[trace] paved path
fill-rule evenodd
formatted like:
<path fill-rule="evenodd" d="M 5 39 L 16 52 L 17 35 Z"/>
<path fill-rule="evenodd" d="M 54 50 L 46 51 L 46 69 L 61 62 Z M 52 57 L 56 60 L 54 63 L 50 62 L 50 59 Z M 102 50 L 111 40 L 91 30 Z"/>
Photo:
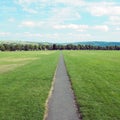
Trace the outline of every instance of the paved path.
<path fill-rule="evenodd" d="M 54 89 L 51 97 L 48 104 L 48 115 L 46 120 L 79 120 L 78 115 L 77 110 L 75 105 L 74 96 L 72 92 L 71 85 L 67 74 L 66 69 L 64 62 L 64 60 L 62 55 L 61 53 L 60 59 L 58 65 L 58 66 L 55 77 Z"/>

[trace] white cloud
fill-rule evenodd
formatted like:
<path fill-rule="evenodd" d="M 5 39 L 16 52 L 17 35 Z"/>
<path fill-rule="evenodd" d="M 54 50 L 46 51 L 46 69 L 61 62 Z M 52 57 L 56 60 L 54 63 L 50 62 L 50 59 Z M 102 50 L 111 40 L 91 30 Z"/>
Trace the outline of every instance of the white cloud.
<path fill-rule="evenodd" d="M 109 20 L 110 18 L 110 21 L 120 21 L 120 16 L 110 16 Z"/>
<path fill-rule="evenodd" d="M 9 12 L 14 12 L 18 9 L 16 7 L 12 7 L 3 5 L 0 6 L 0 11 L 3 11 L 8 13 Z"/>
<path fill-rule="evenodd" d="M 10 32 L 0 32 L 0 36 L 2 37 L 11 35 L 10 34 Z"/>
<path fill-rule="evenodd" d="M 92 15 L 97 16 L 101 16 L 107 14 L 107 9 L 101 6 L 102 7 L 94 7 L 88 8 L 88 10 Z"/>
<path fill-rule="evenodd" d="M 87 11 L 93 15 L 94 16 L 101 16 L 106 15 L 110 16 L 115 15 L 120 15 L 120 6 L 118 5 L 114 2 L 96 2 L 98 3 L 94 2 L 90 4 L 88 3 L 86 3 L 86 7 Z"/>
<path fill-rule="evenodd" d="M 55 2 L 53 3 L 59 4 L 60 3 L 68 5 L 77 6 L 85 5 L 83 4 L 85 3 L 84 0 L 52 0 Z"/>
<path fill-rule="evenodd" d="M 67 25 L 54 25 L 53 28 L 56 29 L 72 29 L 77 30 L 83 32 L 81 31 L 85 31 L 89 28 L 88 25 L 81 25 L 73 24 L 69 24 Z"/>
<path fill-rule="evenodd" d="M 59 23 L 64 23 L 65 21 L 69 21 L 79 19 L 81 19 L 81 16 L 77 11 L 70 7 L 67 7 L 63 8 L 57 8 L 53 9 L 52 14 L 54 15 L 48 20 Z"/>
<path fill-rule="evenodd" d="M 70 24 L 64 25 L 66 24 L 62 25 L 54 25 L 53 28 L 56 29 L 71 29 L 83 32 L 83 31 L 90 30 L 97 30 L 106 32 L 109 31 L 109 27 L 106 25 L 100 25 L 92 26 L 84 25 Z"/>
<path fill-rule="evenodd" d="M 32 9 L 23 7 L 23 11 L 25 11 L 29 13 L 37 14 L 38 13 L 37 10 Z"/>
<path fill-rule="evenodd" d="M 109 31 L 109 27 L 106 25 L 97 25 L 93 27 L 93 30 L 99 30 L 105 32 Z"/>
<path fill-rule="evenodd" d="M 9 25 L 7 25 L 5 20 L 4 25 L 3 26 L 1 21 L 1 25 L 2 29 L 7 29 L 7 31 L 9 30 L 13 32 L 20 31 L 29 31 L 24 33 L 19 33 L 13 34 L 1 32 L 0 36 L 5 36 L 9 35 L 9 39 L 11 35 L 13 39 L 16 36 L 17 39 L 30 39 L 34 40 L 35 37 L 36 39 L 37 40 L 42 39 L 50 41 L 51 39 L 61 41 L 61 37 L 64 40 L 72 40 L 70 41 L 77 40 L 75 41 L 84 40 L 88 40 L 92 39 L 93 36 L 95 36 L 95 40 L 99 39 L 103 39 L 114 38 L 115 37 L 114 35 L 119 35 L 117 34 L 113 34 L 113 35 L 114 37 L 109 33 L 114 32 L 119 32 L 120 30 L 120 7 L 119 2 L 109 2 L 113 0 L 105 2 L 106 0 L 102 0 L 102 2 L 96 2 L 85 0 L 15 0 L 17 4 L 16 7 L 18 7 L 17 11 L 14 12 L 15 16 L 16 16 L 15 20 L 14 18 L 9 18 L 7 21 Z M 99 16 L 99 19 L 100 20 L 94 20 L 96 19 L 92 16 Z M 13 26 L 12 30 L 11 27 L 10 22 L 17 22 L 14 24 L 12 24 Z M 16 27 L 17 23 L 19 23 L 19 24 L 19 28 Z M 13 9 L 12 12 L 9 16 L 11 15 L 14 17 L 13 14 Z M 19 15 L 17 14 L 21 15 L 18 18 L 16 15 Z M 6 15 L 5 17 L 3 13 L 4 19 L 6 19 Z M 4 11 L 10 11 L 6 9 L 5 9 Z M 108 16 L 106 17 L 100 17 L 101 16 Z M 107 18 L 110 21 L 106 21 Z M 20 24 L 20 20 L 23 20 Z M 25 16 L 25 18 L 22 17 Z M 29 14 L 26 13 L 31 13 Z M 87 14 L 89 13 L 90 15 Z M 57 33 L 54 32 L 59 32 Z"/>
<path fill-rule="evenodd" d="M 54 16 L 52 18 L 54 17 L 54 20 L 56 17 L 57 21 L 59 19 L 72 19 L 79 18 L 77 19 L 81 18 L 80 14 L 77 12 L 75 6 L 81 5 L 83 4 L 83 0 L 70 0 L 72 1 L 66 0 L 51 0 L 53 1 L 49 0 L 15 0 L 17 1 L 15 2 L 21 6 L 23 11 L 25 11 L 29 13 L 33 13 L 34 14 L 42 12 L 43 11 L 40 11 L 41 8 L 45 8 L 46 10 L 46 7 L 52 7 L 51 12 Z M 65 7 L 61 7 L 58 5 L 63 4 L 65 5 Z"/>
<path fill-rule="evenodd" d="M 76 11 L 76 15 L 80 16 L 79 15 L 77 12 L 77 8 L 78 9 L 83 9 L 84 11 L 87 10 L 87 12 L 88 12 L 95 16 L 111 15 L 120 15 L 120 6 L 115 2 L 103 2 L 105 1 L 99 2 L 90 2 L 90 1 L 88 2 L 84 0 L 51 0 L 53 1 L 49 0 L 16 0 L 16 3 L 20 5 L 21 7 L 22 5 L 23 10 L 30 13 L 38 13 L 39 11 L 39 8 L 43 7 L 54 6 L 53 10 L 54 8 L 55 10 L 57 5 L 60 6 L 58 5 L 63 4 L 66 6 L 64 7 L 72 8 L 72 11 L 75 11 Z M 62 12 L 60 13 L 64 12 L 64 15 L 65 13 L 64 11 L 67 11 L 64 8 L 63 11 L 59 10 L 61 11 L 58 12 Z M 37 7 L 38 9 L 36 9 L 36 5 Z M 72 14 L 73 12 L 71 12 L 71 13 Z"/>
<path fill-rule="evenodd" d="M 116 31 L 120 31 L 120 27 L 116 27 Z"/>
<path fill-rule="evenodd" d="M 18 4 L 19 3 L 21 5 L 25 4 L 28 5 L 35 3 L 38 4 L 38 3 L 45 4 L 49 5 L 48 4 L 50 5 L 51 4 L 61 4 L 70 5 L 79 6 L 84 4 L 84 0 L 70 0 L 72 1 L 68 0 L 51 0 L 53 1 L 49 0 L 16 0 Z"/>
<path fill-rule="evenodd" d="M 15 3 L 19 4 L 22 8 L 23 11 L 34 14 L 38 13 L 38 12 L 35 7 L 31 7 L 31 5 L 35 4 L 35 6 L 40 3 L 40 0 L 15 0 Z"/>
<path fill-rule="evenodd" d="M 68 33 L 67 36 L 69 36 L 73 38 L 80 38 L 84 39 L 82 38 L 87 39 L 89 36 L 89 38 L 92 37 L 91 34 L 87 33 L 82 34 L 84 33 L 79 34 L 81 33 Z"/>
<path fill-rule="evenodd" d="M 115 31 L 117 32 L 105 33 L 105 32 L 101 34 L 97 32 L 94 32 L 90 34 L 91 33 L 79 33 L 75 32 L 63 33 L 45 33 L 47 34 L 43 33 L 43 34 L 38 32 L 38 33 L 29 32 L 17 33 L 11 33 L 7 34 L 3 32 L 2 35 L 6 35 L 9 37 L 5 37 L 0 35 L 0 37 L 5 39 L 6 40 L 10 40 L 10 39 L 14 40 L 33 41 L 46 42 L 51 39 L 52 41 L 48 41 L 50 42 L 58 42 L 56 43 L 63 42 L 73 42 L 88 41 L 92 41 L 90 40 L 95 41 L 93 40 L 102 41 L 100 40 L 107 41 L 119 41 L 119 37 L 118 37 L 120 33 L 119 31 Z"/>
<path fill-rule="evenodd" d="M 110 16 L 109 19 L 109 21 L 105 22 L 108 24 L 112 26 L 116 26 L 120 25 L 120 16 Z"/>
<path fill-rule="evenodd" d="M 24 21 L 18 26 L 23 27 L 39 27 L 43 25 L 44 23 L 45 22 L 41 22 L 29 21 Z"/>
<path fill-rule="evenodd" d="M 54 25 L 53 28 L 58 29 L 65 29 L 67 27 L 64 25 Z"/>
<path fill-rule="evenodd" d="M 39 33 L 35 33 L 25 32 L 24 31 L 23 36 L 28 37 L 42 37 L 42 34 Z"/>
<path fill-rule="evenodd" d="M 12 33 L 11 36 L 12 38 L 17 40 L 19 37 L 19 40 L 30 40 L 28 41 L 33 40 L 31 41 L 36 40 L 38 41 L 38 37 L 39 37 L 39 41 L 46 41 L 49 39 L 53 40 L 50 42 L 72 42 L 79 41 L 83 40 L 82 41 L 94 38 L 90 35 L 92 34 L 84 33 L 79 34 L 81 33 L 45 33 L 47 34 L 43 33 L 45 34 L 39 33 L 25 32 L 23 33 L 14 33 L 16 34 Z"/>
<path fill-rule="evenodd" d="M 120 31 L 120 15 L 116 15 L 114 16 L 110 16 L 108 20 L 108 21 L 105 22 L 105 24 L 109 25 L 111 27 L 111 31 L 114 32 Z"/>
<path fill-rule="evenodd" d="M 16 0 L 17 3 L 21 5 L 30 5 L 31 4 L 40 2 L 40 0 Z"/>
<path fill-rule="evenodd" d="M 21 25 L 21 26 L 28 27 L 35 27 L 37 25 L 32 21 L 23 21 Z"/>
<path fill-rule="evenodd" d="M 15 23 L 15 18 L 9 18 L 8 21 L 13 23 L 14 21 Z"/>

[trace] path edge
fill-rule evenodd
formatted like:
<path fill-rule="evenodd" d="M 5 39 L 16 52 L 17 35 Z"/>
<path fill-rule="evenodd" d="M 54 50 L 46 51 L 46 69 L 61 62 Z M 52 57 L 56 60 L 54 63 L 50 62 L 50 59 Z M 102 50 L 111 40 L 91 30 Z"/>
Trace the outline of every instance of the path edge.
<path fill-rule="evenodd" d="M 48 116 L 48 111 L 49 107 L 48 109 L 49 102 L 51 98 L 54 88 L 55 78 L 58 66 L 58 64 L 57 64 L 53 78 L 51 85 L 50 91 L 49 92 L 47 100 L 46 98 L 45 106 L 45 110 L 43 120 L 46 120 Z M 59 59 L 58 60 L 59 62 Z"/>
<path fill-rule="evenodd" d="M 84 119 L 83 118 L 82 113 L 80 109 L 80 106 L 77 101 L 76 95 L 75 95 L 73 87 L 71 78 L 68 71 L 66 63 L 64 58 L 64 54 L 63 56 L 64 64 L 65 64 L 66 70 L 69 80 L 71 88 L 72 93 L 73 95 L 74 103 L 78 117 L 80 120 Z"/>

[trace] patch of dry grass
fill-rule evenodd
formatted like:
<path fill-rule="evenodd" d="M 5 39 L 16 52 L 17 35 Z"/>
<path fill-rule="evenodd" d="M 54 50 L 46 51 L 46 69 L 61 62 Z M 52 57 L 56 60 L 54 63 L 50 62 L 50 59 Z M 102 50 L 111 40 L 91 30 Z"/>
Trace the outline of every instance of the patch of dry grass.
<path fill-rule="evenodd" d="M 9 58 L 11 57 L 7 57 L 5 58 L 1 58 L 0 61 L 0 74 L 3 73 L 14 70 L 15 69 L 18 67 L 22 66 L 34 60 L 37 60 L 39 58 L 11 58 L 13 57 Z"/>
<path fill-rule="evenodd" d="M 4 63 L 0 63 L 1 72 L 6 71 L 4 72 L 9 71 L 6 73 L 0 74 L 0 120 L 43 120 L 44 113 L 45 109 L 45 104 L 51 85 L 55 69 L 58 61 L 59 53 L 60 52 L 57 52 L 53 53 L 52 51 L 49 51 L 54 54 L 46 55 L 40 53 L 46 53 L 46 51 L 34 51 L 26 52 L 22 51 L 20 52 L 1 52 L 0 54 L 0 58 L 6 58 L 6 61 L 8 60 L 9 62 L 8 62 L 1 61 Z M 15 62 L 11 62 L 9 58 L 14 59 Z M 33 60 L 35 58 L 39 58 L 37 60 Z M 31 61 L 29 58 L 33 59 Z M 25 59 L 23 58 L 27 58 L 29 59 Z M 20 61 L 18 62 L 15 61 Z"/>
<path fill-rule="evenodd" d="M 10 71 L 11 71 L 18 67 L 25 65 L 26 64 L 11 64 L 7 65 L 0 65 L 0 74 Z"/>

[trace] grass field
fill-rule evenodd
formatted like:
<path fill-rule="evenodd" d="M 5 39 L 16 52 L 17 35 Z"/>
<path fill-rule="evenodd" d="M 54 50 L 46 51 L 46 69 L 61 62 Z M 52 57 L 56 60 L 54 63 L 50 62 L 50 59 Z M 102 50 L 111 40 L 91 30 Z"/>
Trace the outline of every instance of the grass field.
<path fill-rule="evenodd" d="M 47 51 L 45 52 L 0 52 L 0 120 L 42 120 L 43 118 L 45 107 L 45 103 L 47 96 L 48 98 L 48 93 L 50 89 L 51 85 L 51 81 L 52 81 L 55 70 L 58 60 L 59 53 L 57 52 L 51 52 Z"/>
<path fill-rule="evenodd" d="M 83 119 L 84 120 L 120 120 L 120 51 L 65 51 L 64 54 L 66 64 L 69 75 L 72 82 L 72 84 L 75 94 L 77 98 L 77 102 L 78 102 Z"/>

